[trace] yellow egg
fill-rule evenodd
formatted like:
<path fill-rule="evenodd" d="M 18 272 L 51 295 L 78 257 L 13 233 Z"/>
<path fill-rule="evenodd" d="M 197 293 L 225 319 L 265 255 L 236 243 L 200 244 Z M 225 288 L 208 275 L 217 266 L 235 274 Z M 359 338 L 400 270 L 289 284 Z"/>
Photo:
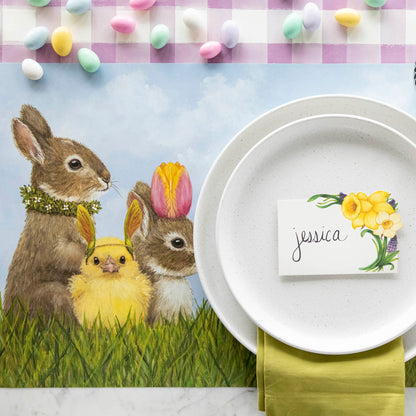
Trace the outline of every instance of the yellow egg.
<path fill-rule="evenodd" d="M 360 23 L 361 17 L 360 13 L 356 10 L 349 8 L 342 8 L 344 9 L 340 9 L 335 12 L 335 19 L 342 25 L 348 27 L 354 27 Z"/>
<path fill-rule="evenodd" d="M 71 31 L 66 27 L 62 26 L 55 29 L 52 34 L 51 39 L 51 43 L 54 50 L 58 55 L 63 56 L 67 56 L 71 52 L 72 46 L 72 35 Z"/>

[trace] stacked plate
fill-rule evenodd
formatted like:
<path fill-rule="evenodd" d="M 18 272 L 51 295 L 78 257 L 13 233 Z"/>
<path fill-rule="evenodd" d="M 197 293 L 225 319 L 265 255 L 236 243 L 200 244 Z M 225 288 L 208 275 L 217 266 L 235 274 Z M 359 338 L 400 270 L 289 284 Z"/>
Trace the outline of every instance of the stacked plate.
<path fill-rule="evenodd" d="M 416 175 L 416 119 L 383 103 L 353 96 L 317 96 L 286 104 L 263 115 L 241 131 L 228 145 L 215 162 L 201 191 L 195 217 L 194 246 L 199 275 L 206 295 L 218 316 L 230 332 L 252 352 L 256 352 L 257 325 L 276 338 L 303 350 L 326 354 L 348 354 L 375 348 L 403 334 L 406 361 L 416 355 L 416 278 L 413 274 L 416 238 L 410 233 L 416 222 L 416 206 L 413 186 Z M 301 199 L 316 193 L 371 192 L 380 188 L 393 192 L 399 202 L 404 226 L 399 235 L 400 265 L 397 274 L 373 274 L 327 277 L 280 277 L 278 272 L 276 203 L 278 199 Z"/>

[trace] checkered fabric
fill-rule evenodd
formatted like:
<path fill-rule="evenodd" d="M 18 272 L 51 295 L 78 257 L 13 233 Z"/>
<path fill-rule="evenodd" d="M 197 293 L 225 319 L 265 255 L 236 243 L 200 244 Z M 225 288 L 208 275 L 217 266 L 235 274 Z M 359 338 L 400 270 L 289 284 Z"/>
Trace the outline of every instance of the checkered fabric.
<path fill-rule="evenodd" d="M 128 0 L 93 0 L 92 11 L 80 16 L 70 15 L 65 9 L 65 0 L 51 0 L 50 4 L 43 8 L 32 7 L 26 0 L 0 0 L 0 61 L 5 62 L 19 62 L 28 57 L 41 62 L 77 62 L 77 50 L 82 47 L 89 47 L 99 55 L 102 62 L 113 63 L 137 62 L 144 63 L 172 62 L 181 63 L 195 63 L 206 62 L 199 56 L 199 49 L 202 43 L 208 40 L 220 40 L 220 30 L 224 21 L 230 19 L 238 23 L 240 30 L 240 43 L 232 50 L 223 46 L 221 54 L 208 62 L 241 63 L 395 63 L 414 62 L 416 58 L 416 0 L 388 0 L 383 9 L 370 9 L 363 0 L 313 0 L 322 10 L 322 24 L 316 32 L 305 31 L 291 42 L 282 35 L 282 25 L 285 18 L 292 10 L 301 11 L 308 0 L 160 0 L 148 11 L 135 11 L 128 6 Z M 62 58 L 55 54 L 49 42 L 38 51 L 28 51 L 23 44 L 24 35 L 37 25 L 46 25 L 51 31 L 62 25 L 69 27 L 73 33 L 74 46 L 69 56 Z M 345 6 L 360 10 L 362 18 L 358 27 L 346 29 L 334 20 L 334 11 Z M 185 25 L 182 18 L 184 10 L 190 7 L 199 10 L 206 22 L 206 30 L 194 37 Z M 117 14 L 131 15 L 137 22 L 136 30 L 130 35 L 117 33 L 110 27 L 110 19 Z M 150 31 L 158 23 L 167 24 L 171 33 L 170 41 L 163 49 L 155 50 L 150 44 Z"/>

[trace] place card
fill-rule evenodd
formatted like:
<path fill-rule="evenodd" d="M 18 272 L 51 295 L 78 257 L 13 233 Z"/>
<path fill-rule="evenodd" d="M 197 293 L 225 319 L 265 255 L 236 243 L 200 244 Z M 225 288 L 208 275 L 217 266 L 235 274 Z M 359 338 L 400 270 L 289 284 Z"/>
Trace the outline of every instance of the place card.
<path fill-rule="evenodd" d="M 376 191 L 368 196 L 364 193 L 336 194 L 317 194 L 303 200 L 279 200 L 277 205 L 278 221 L 278 243 L 279 275 L 284 276 L 307 275 L 328 275 L 380 273 L 396 273 L 398 269 L 398 254 L 397 233 L 402 227 L 401 217 L 398 212 L 398 205 L 388 192 Z"/>

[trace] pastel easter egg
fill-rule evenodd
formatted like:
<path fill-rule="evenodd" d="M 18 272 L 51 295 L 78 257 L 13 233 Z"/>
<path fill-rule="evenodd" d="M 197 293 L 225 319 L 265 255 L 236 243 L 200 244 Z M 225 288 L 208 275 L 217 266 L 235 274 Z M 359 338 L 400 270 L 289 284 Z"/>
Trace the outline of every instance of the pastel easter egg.
<path fill-rule="evenodd" d="M 300 33 L 302 29 L 302 19 L 300 15 L 295 12 L 294 12 L 290 14 L 289 14 L 284 21 L 283 26 L 283 33 L 286 38 L 291 39 L 297 37 Z"/>
<path fill-rule="evenodd" d="M 384 6 L 386 4 L 387 0 L 365 0 L 366 4 L 371 7 L 376 8 L 378 8 Z"/>
<path fill-rule="evenodd" d="M 39 63 L 32 59 L 27 58 L 29 59 L 24 59 L 22 63 L 22 70 L 24 74 L 28 79 L 33 80 L 39 80 L 43 75 L 43 69 Z"/>
<path fill-rule="evenodd" d="M 49 34 L 49 29 L 45 26 L 37 26 L 31 30 L 27 33 L 24 39 L 24 44 L 28 49 L 32 50 L 36 50 L 42 47 L 46 42 L 48 38 Z"/>
<path fill-rule="evenodd" d="M 317 30 L 321 23 L 321 12 L 319 8 L 315 3 L 310 2 L 305 5 L 305 6 L 303 10 L 303 25 L 306 29 L 310 31 L 314 31 Z"/>
<path fill-rule="evenodd" d="M 201 46 L 200 50 L 200 54 L 202 58 L 207 59 L 211 59 L 217 56 L 221 51 L 221 45 L 219 42 L 215 41 L 208 41 Z"/>
<path fill-rule="evenodd" d="M 78 52 L 78 59 L 80 64 L 85 71 L 92 73 L 96 72 L 100 67 L 101 63 L 99 58 L 95 52 L 90 49 L 86 48 L 81 48 Z"/>
<path fill-rule="evenodd" d="M 169 29 L 166 25 L 162 24 L 158 24 L 152 29 L 151 36 L 151 42 L 152 46 L 156 49 L 160 49 L 162 48 L 168 43 L 170 35 Z"/>
<path fill-rule="evenodd" d="M 153 6 L 156 0 L 130 0 L 129 3 L 131 8 L 138 10 L 144 10 L 148 9 Z"/>
<path fill-rule="evenodd" d="M 51 0 L 28 0 L 28 1 L 32 6 L 39 7 L 43 7 L 49 4 Z"/>
<path fill-rule="evenodd" d="M 51 43 L 54 50 L 58 55 L 63 56 L 67 56 L 71 52 L 72 46 L 72 35 L 71 31 L 66 27 L 62 26 L 55 29 L 52 34 L 51 39 Z"/>
<path fill-rule="evenodd" d="M 204 28 L 203 20 L 201 15 L 197 10 L 192 8 L 189 8 L 184 11 L 183 16 L 183 21 L 184 23 L 190 30 L 195 31 L 199 31 Z"/>
<path fill-rule="evenodd" d="M 110 23 L 113 29 L 118 32 L 126 34 L 132 33 L 135 30 L 136 24 L 135 20 L 132 17 L 128 16 L 117 15 L 112 18 Z"/>
<path fill-rule="evenodd" d="M 221 39 L 224 45 L 228 48 L 234 48 L 237 44 L 239 40 L 239 28 L 236 22 L 235 22 L 231 20 L 228 20 L 223 23 L 221 30 Z"/>
<path fill-rule="evenodd" d="M 358 25 L 361 19 L 361 15 L 360 14 L 357 10 L 349 8 L 342 8 L 344 9 L 340 9 L 335 12 L 335 19 L 342 25 L 348 27 L 354 27 Z"/>
<path fill-rule="evenodd" d="M 90 10 L 91 8 L 91 0 L 68 0 L 67 4 L 66 5 L 66 9 L 70 14 L 79 15 L 83 14 Z"/>

